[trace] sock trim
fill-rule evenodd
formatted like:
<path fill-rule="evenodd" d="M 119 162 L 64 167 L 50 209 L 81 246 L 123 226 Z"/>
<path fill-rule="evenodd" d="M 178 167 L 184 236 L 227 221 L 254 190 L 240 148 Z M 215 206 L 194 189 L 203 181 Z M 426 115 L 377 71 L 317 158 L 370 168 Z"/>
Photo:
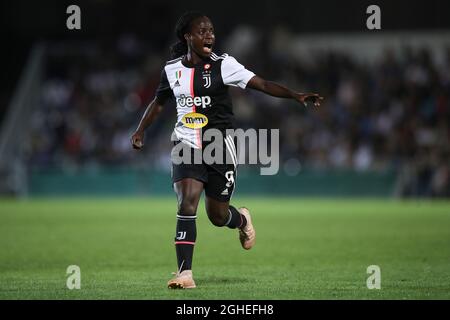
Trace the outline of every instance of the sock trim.
<path fill-rule="evenodd" d="M 230 209 L 228 209 L 229 215 L 228 221 L 225 223 L 225 226 L 228 226 L 232 219 L 232 213 Z"/>
<path fill-rule="evenodd" d="M 177 213 L 177 219 L 188 219 L 186 220 L 192 219 L 196 219 L 197 217 L 197 215 L 192 216 L 188 215 L 178 215 Z"/>
<path fill-rule="evenodd" d="M 188 244 L 195 245 L 195 242 L 185 241 L 177 241 L 175 242 L 176 246 L 178 244 Z"/>

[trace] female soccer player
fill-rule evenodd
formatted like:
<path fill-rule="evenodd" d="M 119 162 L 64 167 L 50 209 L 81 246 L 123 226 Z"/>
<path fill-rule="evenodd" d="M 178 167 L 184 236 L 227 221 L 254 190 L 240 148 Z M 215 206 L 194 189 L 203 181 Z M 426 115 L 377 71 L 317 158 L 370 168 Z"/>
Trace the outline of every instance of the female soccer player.
<path fill-rule="evenodd" d="M 177 105 L 177 121 L 174 128 L 175 144 L 182 143 L 184 147 L 188 146 L 193 153 L 203 149 L 209 143 L 202 138 L 205 131 L 210 128 L 221 130 L 233 129 L 233 119 L 232 104 L 228 92 L 228 86 L 237 86 L 243 89 L 250 88 L 260 91 L 275 97 L 294 99 L 303 104 L 310 100 L 318 107 L 323 98 L 316 94 L 297 93 L 279 84 L 265 80 L 248 70 L 227 54 L 217 55 L 212 51 L 215 41 L 214 29 L 211 20 L 201 12 L 187 12 L 181 16 L 176 25 L 175 31 L 179 41 L 171 48 L 174 60 L 168 61 L 162 71 L 161 80 L 154 99 L 148 106 L 136 130 L 130 139 L 135 150 L 143 147 L 145 129 L 152 124 L 168 99 L 175 97 Z M 229 204 L 234 189 L 237 162 L 236 151 L 233 137 L 225 135 L 223 139 L 223 153 L 228 152 L 232 163 L 215 164 L 205 163 L 175 163 L 172 152 L 172 174 L 173 186 L 177 196 L 178 206 L 175 244 L 178 266 L 176 276 L 168 282 L 168 288 L 196 288 L 191 271 L 194 245 L 196 240 L 196 213 L 201 193 L 205 190 L 207 216 L 215 226 L 238 229 L 240 242 L 244 249 L 251 249 L 255 243 L 255 232 L 249 210 L 245 207 L 237 208 Z M 206 123 L 207 118 L 207 124 L 201 128 L 197 124 Z"/>

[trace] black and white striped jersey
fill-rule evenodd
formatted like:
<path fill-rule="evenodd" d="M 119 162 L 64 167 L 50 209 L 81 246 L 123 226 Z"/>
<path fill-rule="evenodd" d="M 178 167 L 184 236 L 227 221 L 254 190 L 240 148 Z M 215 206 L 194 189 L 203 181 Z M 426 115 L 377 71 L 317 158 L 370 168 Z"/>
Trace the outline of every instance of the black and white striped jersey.
<path fill-rule="evenodd" d="M 167 62 L 161 75 L 161 82 L 156 92 L 156 96 L 165 100 L 170 97 L 175 98 L 177 110 L 177 121 L 175 125 L 174 132 L 178 140 L 184 142 L 194 148 L 202 148 L 201 131 L 210 128 L 225 129 L 234 128 L 234 117 L 232 109 L 232 102 L 228 92 L 228 86 L 240 87 L 244 89 L 254 73 L 248 70 L 231 56 L 224 54 L 219 56 L 212 52 L 210 58 L 199 63 L 192 67 L 185 66 L 182 57 Z"/>

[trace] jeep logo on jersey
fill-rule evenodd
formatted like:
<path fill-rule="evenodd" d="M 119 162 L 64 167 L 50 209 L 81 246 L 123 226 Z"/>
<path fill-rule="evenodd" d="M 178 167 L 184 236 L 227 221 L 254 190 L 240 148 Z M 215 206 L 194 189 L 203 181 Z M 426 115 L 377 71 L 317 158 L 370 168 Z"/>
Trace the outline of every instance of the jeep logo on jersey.
<path fill-rule="evenodd" d="M 181 94 L 180 98 L 177 98 L 177 102 L 179 106 L 184 107 L 193 107 L 193 106 L 205 108 L 211 104 L 211 97 L 209 96 L 194 97 L 182 95 Z"/>
<path fill-rule="evenodd" d="M 181 122 L 187 127 L 193 129 L 198 129 L 203 127 L 207 125 L 208 121 L 208 119 L 205 115 L 198 113 L 193 112 L 191 113 L 186 114 L 182 117 Z"/>

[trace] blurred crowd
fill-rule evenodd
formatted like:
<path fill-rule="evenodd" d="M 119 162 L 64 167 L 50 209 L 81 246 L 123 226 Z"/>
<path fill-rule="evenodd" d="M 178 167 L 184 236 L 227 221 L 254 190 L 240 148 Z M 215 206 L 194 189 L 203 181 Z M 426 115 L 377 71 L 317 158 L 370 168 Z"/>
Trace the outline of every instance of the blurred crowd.
<path fill-rule="evenodd" d="M 231 89 L 237 126 L 241 128 L 280 128 L 280 149 L 281 169 L 296 175 L 301 168 L 369 170 L 395 170 L 399 175 L 397 193 L 406 196 L 450 196 L 450 48 L 443 64 L 437 64 L 428 48 L 416 50 L 405 48 L 400 55 L 388 49 L 373 63 L 363 63 L 348 54 L 336 51 L 319 51 L 307 60 L 297 57 L 292 50 L 283 50 L 290 34 L 255 35 L 255 30 L 243 27 L 222 40 L 218 39 L 220 46 L 214 51 L 232 54 L 249 69 L 266 79 L 277 81 L 301 92 L 318 92 L 326 99 L 320 108 L 306 107 L 289 100 L 274 98 L 252 90 Z M 50 45 L 46 60 L 46 69 L 40 104 L 33 111 L 28 154 L 30 166 L 41 168 L 64 167 L 95 167 L 109 165 L 122 165 L 169 170 L 170 136 L 175 120 L 175 102 L 168 103 L 156 124 L 146 131 L 146 147 L 141 153 L 131 150 L 129 139 L 147 105 L 153 98 L 165 60 L 169 60 L 167 43 L 155 45 L 131 35 L 122 35 L 118 40 L 108 44 L 88 43 Z"/>

